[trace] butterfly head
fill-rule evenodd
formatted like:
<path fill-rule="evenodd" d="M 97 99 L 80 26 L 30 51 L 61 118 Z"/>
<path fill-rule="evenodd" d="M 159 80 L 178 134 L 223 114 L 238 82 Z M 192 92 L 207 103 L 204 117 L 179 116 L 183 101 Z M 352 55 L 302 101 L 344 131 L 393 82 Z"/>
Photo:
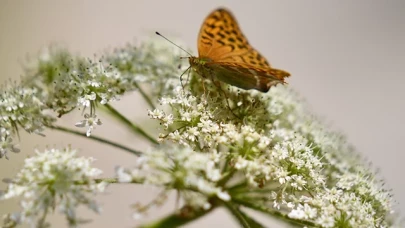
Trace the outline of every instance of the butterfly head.
<path fill-rule="evenodd" d="M 188 57 L 191 68 L 195 70 L 198 74 L 204 77 L 208 72 L 205 71 L 209 70 L 209 67 L 206 66 L 206 64 L 213 61 L 209 58 L 204 58 L 192 56 L 191 56 L 189 57 Z"/>
<path fill-rule="evenodd" d="M 204 66 L 207 62 L 211 62 L 212 60 L 208 58 L 203 58 L 192 56 L 190 57 L 188 57 L 190 65 L 193 66 Z"/>

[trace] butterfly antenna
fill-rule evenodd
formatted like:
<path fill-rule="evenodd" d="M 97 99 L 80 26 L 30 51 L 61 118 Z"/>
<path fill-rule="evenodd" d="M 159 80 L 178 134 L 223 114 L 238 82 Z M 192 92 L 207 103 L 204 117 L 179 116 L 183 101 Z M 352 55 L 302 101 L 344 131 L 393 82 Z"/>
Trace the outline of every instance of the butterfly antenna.
<path fill-rule="evenodd" d="M 156 31 L 155 33 L 163 38 L 174 45 L 182 50 L 191 56 L 194 56 L 191 54 L 187 51 L 181 47 L 170 40 L 158 32 Z"/>

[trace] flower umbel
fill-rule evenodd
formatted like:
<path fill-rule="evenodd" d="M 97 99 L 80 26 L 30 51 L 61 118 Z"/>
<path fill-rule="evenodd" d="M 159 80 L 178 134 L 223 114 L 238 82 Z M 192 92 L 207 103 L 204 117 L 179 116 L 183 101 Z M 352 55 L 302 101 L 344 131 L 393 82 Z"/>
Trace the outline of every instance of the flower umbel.
<path fill-rule="evenodd" d="M 214 196 L 226 201 L 230 200 L 229 194 L 216 184 L 223 177 L 219 168 L 219 159 L 212 159 L 214 154 L 207 154 L 197 153 L 188 148 L 163 145 L 146 153 L 139 158 L 137 164 L 132 169 L 125 169 L 121 167 L 116 168 L 118 180 L 125 183 L 129 182 L 142 183 L 149 185 L 159 186 L 168 191 L 174 189 L 178 191 L 185 205 L 198 209 L 209 209 L 211 204 L 207 201 L 210 197 Z M 138 206 L 137 214 L 146 211 L 145 207 Z"/>
<path fill-rule="evenodd" d="M 60 213 L 65 215 L 70 227 L 75 227 L 82 222 L 76 213 L 76 208 L 80 205 L 84 205 L 93 211 L 99 213 L 100 209 L 92 198 L 92 194 L 103 192 L 106 186 L 105 182 L 97 183 L 93 179 L 101 174 L 101 170 L 91 167 L 94 159 L 92 158 L 77 157 L 77 151 L 68 147 L 61 150 L 55 149 L 46 150 L 42 152 L 37 151 L 35 156 L 26 159 L 23 168 L 10 182 L 6 191 L 1 197 L 2 200 L 18 197 L 24 197 L 21 202 L 22 210 L 21 212 L 9 215 L 5 222 L 9 224 L 15 224 L 24 223 L 35 224 L 39 227 L 44 227 L 46 223 L 46 215 L 56 207 Z"/>
<path fill-rule="evenodd" d="M 228 173 L 228 179 L 240 184 L 231 185 L 224 189 L 238 205 L 269 213 L 274 209 L 286 214 L 294 221 L 306 221 L 300 224 L 327 227 L 369 227 L 388 226 L 390 221 L 382 219 L 391 213 L 391 193 L 384 189 L 367 166 L 363 165 L 361 160 L 353 157 L 353 149 L 346 143 L 341 135 L 327 130 L 305 107 L 304 102 L 298 98 L 294 92 L 284 86 L 273 87 L 267 94 L 250 91 L 237 91 L 231 87 L 225 99 L 220 92 L 209 92 L 199 98 L 179 88 L 175 97 L 162 97 L 161 104 L 169 106 L 171 111 L 165 111 L 158 109 L 149 112 L 150 118 L 159 120 L 164 129 L 159 139 L 192 148 L 193 152 L 207 154 L 218 153 L 223 160 L 220 177 Z M 190 88 L 199 88 L 204 82 L 193 79 Z M 206 82 L 205 88 L 210 88 L 210 82 Z M 229 98 L 232 102 L 224 101 Z"/>
<path fill-rule="evenodd" d="M 0 158 L 7 157 L 8 152 L 19 152 L 19 150 L 14 142 L 14 137 L 18 136 L 19 128 L 21 128 L 29 133 L 34 133 L 39 135 L 43 135 L 42 133 L 46 126 L 50 126 L 55 122 L 55 118 L 45 113 L 46 107 L 37 96 L 38 96 L 38 91 L 34 88 L 27 88 L 20 86 L 13 86 L 9 85 L 2 88 L 2 92 L 0 95 Z"/>
<path fill-rule="evenodd" d="M 92 60 L 72 55 L 64 49 L 53 47 L 44 51 L 41 55 L 37 64 L 33 67 L 27 67 L 24 82 L 25 86 L 34 87 L 39 91 L 38 96 L 48 108 L 52 109 L 61 116 L 77 108 L 90 108 L 94 111 L 96 103 L 104 104 L 117 99 L 125 92 L 130 91 L 136 88 L 127 82 L 127 78 L 121 76 L 120 72 L 115 68 L 102 60 Z"/>
<path fill-rule="evenodd" d="M 70 148 L 45 150 L 26 160 L 24 168 L 10 181 L 6 192 L 1 196 L 3 200 L 16 197 L 22 197 L 22 211 L 4 216 L 4 226 L 11 227 L 24 223 L 37 227 L 46 227 L 49 212 L 56 209 L 66 216 L 69 226 L 76 227 L 84 222 L 76 213 L 76 207 L 83 205 L 96 212 L 100 210 L 92 198 L 95 193 L 103 192 L 107 181 L 112 184 L 124 183 L 149 185 L 159 189 L 157 196 L 148 204 L 135 204 L 133 218 L 139 219 L 151 208 L 167 202 L 168 194 L 177 193 L 177 206 L 175 213 L 144 227 L 178 227 L 196 219 L 219 207 L 226 208 L 243 227 L 268 227 L 249 216 L 243 209 L 249 208 L 302 227 L 393 227 L 395 221 L 391 218 L 393 205 L 391 192 L 384 187 L 382 182 L 345 139 L 342 135 L 330 130 L 308 110 L 306 104 L 294 91 L 283 85 L 273 86 L 268 93 L 242 90 L 218 81 L 208 75 L 197 75 L 192 71 L 187 72 L 187 81 L 181 83 L 178 76 L 185 71 L 179 67 L 181 53 L 154 41 L 136 45 L 130 45 L 117 49 L 97 61 L 75 56 L 62 49 L 50 49 L 41 56 L 36 66 L 28 67 L 22 85 L 4 87 L 0 97 L 0 158 L 19 151 L 16 143 L 19 129 L 42 135 L 47 127 L 98 141 L 131 153 L 138 158 L 131 168 L 116 167 L 116 178 L 95 179 L 102 172 L 92 166 L 94 159 L 78 157 L 76 150 Z M 150 149 L 142 152 L 117 143 L 113 139 L 95 136 L 89 137 L 96 127 L 102 124 L 99 109 L 153 145 Z M 160 124 L 159 133 L 143 129 L 110 104 L 131 91 L 137 91 L 149 106 L 148 117 Z M 84 118 L 76 122 L 75 126 L 86 128 L 86 134 L 57 125 L 53 111 L 60 117 L 79 108 Z M 139 143 L 130 143 L 136 148 Z"/>

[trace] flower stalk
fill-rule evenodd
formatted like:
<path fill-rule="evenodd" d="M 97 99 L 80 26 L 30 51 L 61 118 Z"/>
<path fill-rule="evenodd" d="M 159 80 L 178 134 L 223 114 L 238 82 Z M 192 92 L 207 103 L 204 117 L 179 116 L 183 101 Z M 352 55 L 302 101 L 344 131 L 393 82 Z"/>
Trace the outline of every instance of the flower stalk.
<path fill-rule="evenodd" d="M 90 137 L 88 137 L 88 139 L 97 141 L 98 142 L 106 144 L 111 146 L 128 152 L 133 154 L 134 155 L 138 156 L 142 154 L 142 152 L 132 149 L 121 144 L 116 143 L 111 141 L 112 140 L 105 139 L 94 135 Z M 47 127 L 53 130 L 56 130 L 67 133 L 79 136 L 85 136 L 82 132 L 74 130 L 60 126 L 49 126 Z"/>
<path fill-rule="evenodd" d="M 128 119 L 118 111 L 110 105 L 108 104 L 107 103 L 104 107 L 109 111 L 114 118 L 123 123 L 123 125 L 128 127 L 135 133 L 142 136 L 146 139 L 151 143 L 156 144 L 158 144 L 158 141 L 154 138 L 146 133 L 143 129 L 137 126 Z"/>

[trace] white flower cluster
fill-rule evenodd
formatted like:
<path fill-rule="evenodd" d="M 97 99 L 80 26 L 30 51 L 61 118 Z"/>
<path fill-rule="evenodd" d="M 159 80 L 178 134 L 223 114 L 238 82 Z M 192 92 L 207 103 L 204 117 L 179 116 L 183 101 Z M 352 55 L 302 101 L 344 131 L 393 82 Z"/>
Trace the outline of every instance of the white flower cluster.
<path fill-rule="evenodd" d="M 164 131 L 160 137 L 160 141 L 168 141 L 188 147 L 196 154 L 217 153 L 226 163 L 221 173 L 234 173 L 240 184 L 226 188 L 232 199 L 245 206 L 255 204 L 260 208 L 276 208 L 291 218 L 309 222 L 314 225 L 325 227 L 335 227 L 344 224 L 353 227 L 371 227 L 386 226 L 390 224 L 387 218 L 392 209 L 392 201 L 390 192 L 384 189 L 371 171 L 358 157 L 354 156 L 355 152 L 344 140 L 342 136 L 334 132 L 327 131 L 323 125 L 306 109 L 303 101 L 292 91 L 284 86 L 278 85 L 265 94 L 254 91 L 236 91 L 231 87 L 226 98 L 220 93 L 207 93 L 200 98 L 184 92 L 180 87 L 175 92 L 175 96 L 161 98 L 161 105 L 170 106 L 169 110 L 158 109 L 149 111 L 149 116 L 160 121 Z M 196 80 L 197 86 L 201 86 L 203 82 Z M 229 98 L 230 102 L 224 102 Z"/>
<path fill-rule="evenodd" d="M 18 213 L 10 214 L 6 217 L 4 227 L 12 227 L 17 224 L 26 223 L 35 225 L 37 227 L 46 227 L 46 215 L 56 208 L 66 217 L 70 227 L 76 227 L 82 220 L 76 215 L 76 208 L 81 205 L 85 205 L 90 209 L 97 213 L 101 210 L 92 199 L 92 195 L 104 191 L 106 185 L 104 182 L 96 183 L 93 179 L 101 174 L 101 170 L 91 167 L 94 159 L 81 157 L 77 157 L 77 151 L 70 148 L 65 148 L 61 150 L 55 149 L 46 150 L 42 152 L 37 151 L 35 156 L 26 159 L 23 167 L 14 179 L 11 180 L 6 191 L 0 198 L 2 200 L 18 197 L 22 197 L 21 205 L 23 210 Z"/>
<path fill-rule="evenodd" d="M 388 227 L 393 224 L 388 215 L 392 212 L 392 197 L 390 192 L 382 187 L 381 182 L 340 134 L 330 131 L 308 111 L 304 102 L 291 90 L 281 85 L 272 88 L 268 93 L 241 90 L 197 76 L 190 71 L 191 79 L 181 88 L 178 77 L 185 69 L 179 65 L 180 49 L 168 47 L 167 43 L 149 42 L 136 47 L 131 45 L 116 50 L 101 61 L 93 61 L 72 55 L 62 49 L 49 49 L 40 59 L 37 65 L 28 68 L 22 85 L 3 89 L 0 95 L 0 157 L 7 157 L 8 152 L 19 152 L 13 141 L 20 127 L 30 133 L 41 134 L 44 128 L 53 126 L 55 118 L 45 111 L 53 110 L 61 116 L 77 108 L 84 108 L 84 120 L 77 122 L 76 127 L 87 127 L 87 137 L 101 121 L 96 113 L 97 104 L 105 105 L 126 93 L 138 89 L 153 109 L 148 112 L 149 117 L 160 122 L 162 129 L 159 139 L 162 144 L 139 157 L 137 164 L 131 169 L 117 168 L 116 172 L 120 182 L 143 183 L 163 188 L 163 192 L 151 203 L 146 206 L 138 206 L 134 217 L 138 217 L 152 205 L 158 205 L 166 201 L 166 194 L 171 190 L 177 190 L 186 208 L 201 209 L 205 212 L 219 205 L 228 205 L 241 213 L 239 207 L 246 207 L 288 219 L 305 226 L 337 227 Z M 86 205 L 97 213 L 98 209 L 87 193 L 102 192 L 106 184 L 94 182 L 93 178 L 100 174 L 100 170 L 91 167 L 92 159 L 77 158 L 75 150 L 68 148 L 62 150 L 48 150 L 26 160 L 25 167 L 10 184 L 2 199 L 20 196 L 24 197 L 22 213 L 8 215 L 5 220 L 6 228 L 25 221 L 43 228 L 46 224 L 46 214 L 56 206 L 67 218 L 70 226 L 75 226 L 82 221 L 76 216 L 75 209 L 78 205 Z M 161 107 L 156 109 L 152 99 L 160 98 Z M 144 84 L 151 86 L 151 95 L 142 90 Z"/>
<path fill-rule="evenodd" d="M 26 76 L 23 82 L 25 86 L 33 87 L 38 89 L 40 97 L 47 106 L 57 112 L 60 116 L 67 113 L 76 107 L 89 108 L 94 108 L 94 103 L 97 102 L 101 104 L 105 104 L 111 101 L 118 99 L 120 95 L 129 90 L 133 90 L 136 88 L 128 83 L 127 78 L 123 77 L 117 69 L 101 60 L 95 61 L 72 55 L 66 50 L 59 48 L 49 48 L 44 51 L 39 58 L 38 63 L 26 69 Z"/>
<path fill-rule="evenodd" d="M 95 125 L 100 125 L 102 121 L 91 121 L 98 118 L 95 112 L 96 103 L 103 104 L 119 99 L 119 96 L 125 92 L 137 89 L 133 85 L 128 82 L 127 78 L 121 76 L 120 72 L 116 70 L 113 66 L 107 64 L 102 61 L 94 61 L 75 56 L 62 49 L 51 48 L 46 50 L 41 56 L 37 64 L 27 68 L 23 84 L 28 87 L 32 87 L 38 90 L 37 97 L 49 108 L 56 112 L 61 116 L 77 108 L 90 109 L 89 113 L 85 113 L 85 119 L 79 122 L 76 126 L 81 127 L 88 126 L 87 136 L 89 136 Z"/>
<path fill-rule="evenodd" d="M 189 148 L 162 145 L 163 146 L 150 151 L 139 157 L 134 167 L 130 169 L 126 169 L 121 167 L 117 167 L 116 172 L 120 183 L 133 182 L 162 187 L 168 191 L 173 189 L 177 190 L 186 205 L 195 208 L 208 210 L 211 206 L 208 200 L 210 197 L 215 196 L 223 200 L 228 201 L 231 197 L 221 188 L 215 184 L 223 178 L 219 168 L 221 159 L 216 153 L 196 153 Z M 139 207 L 137 214 L 146 210 L 142 207 Z"/>
<path fill-rule="evenodd" d="M 115 49 L 112 54 L 107 55 L 106 60 L 113 65 L 127 78 L 131 78 L 130 82 L 139 86 L 140 83 L 146 83 L 154 88 L 151 91 L 153 97 L 156 98 L 168 94 L 173 94 L 173 89 L 179 85 L 179 75 L 185 70 L 184 66 L 179 65 L 181 56 L 184 56 L 184 52 L 177 47 L 173 47 L 167 42 L 160 38 L 158 40 L 152 39 L 152 41 L 143 43 L 138 47 L 128 43 L 126 47 Z"/>
<path fill-rule="evenodd" d="M 178 52 L 173 54 L 172 49 L 163 48 L 159 42 L 147 42 L 137 47 L 129 45 L 126 47 L 107 54 L 105 60 L 93 61 L 73 55 L 60 47 L 52 47 L 43 51 L 40 55 L 38 60 L 29 62 L 29 66 L 25 68 L 26 72 L 21 85 L 4 86 L 1 90 L 0 101 L 0 158 L 7 157 L 8 152 L 18 152 L 19 150 L 14 142 L 20 128 L 30 133 L 40 134 L 46 127 L 52 126 L 56 119 L 49 110 L 56 112 L 59 117 L 77 108 L 84 109 L 84 119 L 77 122 L 75 126 L 87 128 L 86 136 L 90 136 L 93 129 L 102 123 L 96 112 L 96 104 L 106 104 L 117 99 L 125 93 L 138 89 L 142 82 L 150 83 L 156 88 L 152 91 L 165 91 L 161 93 L 173 92 L 172 87 L 179 84 L 178 75 L 181 70 L 177 67 L 180 56 Z"/>
<path fill-rule="evenodd" d="M 44 113 L 45 106 L 37 97 L 38 91 L 35 89 L 30 89 L 18 86 L 11 87 L 11 86 L 2 89 L 0 96 L 0 158 L 7 157 L 7 152 L 20 152 L 13 140 L 13 139 L 18 133 L 18 128 L 20 127 L 30 133 L 40 134 L 44 130 L 44 126 L 52 124 L 56 119 Z"/>

